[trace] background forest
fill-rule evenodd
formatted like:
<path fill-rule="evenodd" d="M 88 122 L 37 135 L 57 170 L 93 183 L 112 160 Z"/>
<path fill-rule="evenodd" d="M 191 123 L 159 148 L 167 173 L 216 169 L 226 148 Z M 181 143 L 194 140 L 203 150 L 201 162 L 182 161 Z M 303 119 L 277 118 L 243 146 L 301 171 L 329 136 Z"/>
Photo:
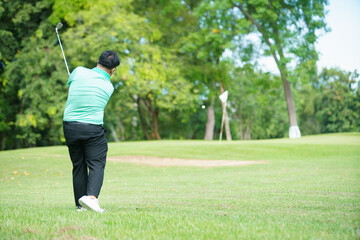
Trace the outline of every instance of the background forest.
<path fill-rule="evenodd" d="M 288 137 L 290 126 L 298 125 L 302 135 L 336 132 L 360 131 L 360 105 L 359 74 L 338 69 L 317 69 L 318 54 L 314 46 L 318 37 L 328 31 L 326 24 L 326 0 L 243 0 L 82 0 L 26 0 L 1 0 L 0 8 L 0 149 L 8 149 L 65 144 L 62 129 L 62 117 L 67 95 L 67 74 L 54 28 L 60 20 L 65 26 L 59 31 L 70 70 L 78 66 L 93 68 L 103 50 L 115 50 L 119 55 L 122 62 L 112 79 L 115 90 L 105 110 L 104 126 L 107 130 L 108 141 L 125 141 L 163 139 L 218 139 L 223 109 L 218 96 L 226 90 L 230 93 L 227 106 L 226 139 L 239 139 L 243 140 Z M 279 70 L 279 75 L 262 71 L 257 61 L 262 56 L 272 56 Z"/>

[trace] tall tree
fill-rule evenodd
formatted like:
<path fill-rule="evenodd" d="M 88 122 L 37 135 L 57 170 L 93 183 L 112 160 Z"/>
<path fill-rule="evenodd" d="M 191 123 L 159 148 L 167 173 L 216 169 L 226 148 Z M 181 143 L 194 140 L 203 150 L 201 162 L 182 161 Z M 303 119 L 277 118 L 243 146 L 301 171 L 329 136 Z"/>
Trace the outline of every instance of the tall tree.
<path fill-rule="evenodd" d="M 255 32 L 260 37 L 261 41 L 266 47 L 263 55 L 272 56 L 279 70 L 284 89 L 288 112 L 290 127 L 290 137 L 300 137 L 300 132 L 297 121 L 294 101 L 291 88 L 291 81 L 295 78 L 291 74 L 291 63 L 306 61 L 310 59 L 317 59 L 317 53 L 314 45 L 317 39 L 317 35 L 319 30 L 325 29 L 326 25 L 324 20 L 325 16 L 324 6 L 327 4 L 327 0 L 294 0 L 290 1 L 274 0 L 256 0 L 238 1 L 234 0 L 218 1 L 210 1 L 206 1 L 213 9 L 219 19 L 224 19 L 235 20 L 238 29 L 249 28 L 251 33 Z M 240 36 L 238 33 L 235 37 L 241 37 L 244 33 L 240 31 Z M 230 14 L 233 18 L 226 17 Z"/>
<path fill-rule="evenodd" d="M 19 116 L 16 115 L 21 111 L 21 98 L 23 95 L 21 90 L 24 79 L 15 77 L 18 75 L 10 76 L 8 74 L 11 65 L 16 66 L 18 69 L 23 66 L 17 59 L 21 54 L 23 49 L 31 43 L 35 48 L 38 44 L 30 40 L 42 33 L 38 29 L 42 22 L 46 20 L 51 13 L 51 9 L 53 2 L 52 0 L 44 0 L 40 1 L 32 0 L 27 1 L 13 0 L 4 0 L 0 2 L 0 92 L 0 149 L 19 147 L 23 146 L 19 138 L 22 130 L 19 126 Z M 33 141 L 33 138 L 29 137 L 29 141 Z"/>

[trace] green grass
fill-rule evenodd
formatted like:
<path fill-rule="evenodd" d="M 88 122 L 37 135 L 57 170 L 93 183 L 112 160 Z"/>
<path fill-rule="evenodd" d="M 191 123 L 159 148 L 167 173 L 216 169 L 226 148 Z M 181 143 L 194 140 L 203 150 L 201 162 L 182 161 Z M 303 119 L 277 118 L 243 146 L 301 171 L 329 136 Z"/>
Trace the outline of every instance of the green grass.
<path fill-rule="evenodd" d="M 202 168 L 196 167 L 154 167 L 109 161 L 106 168 L 104 183 L 100 197 L 101 206 L 107 211 L 103 215 L 90 212 L 76 212 L 74 208 L 71 175 L 71 164 L 65 146 L 36 148 L 0 152 L 0 239 L 360 239 L 360 134 L 356 133 L 332 134 L 304 137 L 300 139 L 279 139 L 275 140 L 219 142 L 215 141 L 162 141 L 109 143 L 109 156 L 126 155 L 143 155 L 167 157 L 229 160 L 264 160 L 269 163 L 237 167 Z"/>

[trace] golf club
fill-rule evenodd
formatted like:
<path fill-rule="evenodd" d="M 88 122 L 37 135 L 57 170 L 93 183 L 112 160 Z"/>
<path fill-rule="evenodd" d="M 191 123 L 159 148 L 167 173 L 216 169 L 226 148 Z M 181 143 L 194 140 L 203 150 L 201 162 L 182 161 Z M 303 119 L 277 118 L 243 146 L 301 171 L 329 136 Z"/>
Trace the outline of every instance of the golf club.
<path fill-rule="evenodd" d="M 60 38 L 58 32 L 58 30 L 62 28 L 63 26 L 64 25 L 60 22 L 56 25 L 55 29 L 58 39 L 60 46 L 64 59 L 65 64 L 67 69 L 68 75 L 70 76 L 69 68 L 68 67 L 64 52 L 62 46 Z"/>

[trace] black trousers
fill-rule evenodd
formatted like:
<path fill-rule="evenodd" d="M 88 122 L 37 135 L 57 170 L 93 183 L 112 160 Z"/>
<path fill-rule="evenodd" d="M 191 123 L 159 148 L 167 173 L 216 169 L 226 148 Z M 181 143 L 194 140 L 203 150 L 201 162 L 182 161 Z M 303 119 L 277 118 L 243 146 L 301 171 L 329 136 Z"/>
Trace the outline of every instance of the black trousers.
<path fill-rule="evenodd" d="M 73 165 L 73 169 L 72 173 L 73 177 L 73 185 L 75 201 L 76 206 L 80 206 L 78 199 L 85 195 L 93 195 L 98 198 L 103 183 L 105 164 L 106 166 L 106 156 L 108 149 L 107 141 L 105 137 L 105 129 L 100 125 L 89 124 L 77 122 L 68 122 L 64 121 L 63 126 L 64 133 L 70 156 Z"/>

